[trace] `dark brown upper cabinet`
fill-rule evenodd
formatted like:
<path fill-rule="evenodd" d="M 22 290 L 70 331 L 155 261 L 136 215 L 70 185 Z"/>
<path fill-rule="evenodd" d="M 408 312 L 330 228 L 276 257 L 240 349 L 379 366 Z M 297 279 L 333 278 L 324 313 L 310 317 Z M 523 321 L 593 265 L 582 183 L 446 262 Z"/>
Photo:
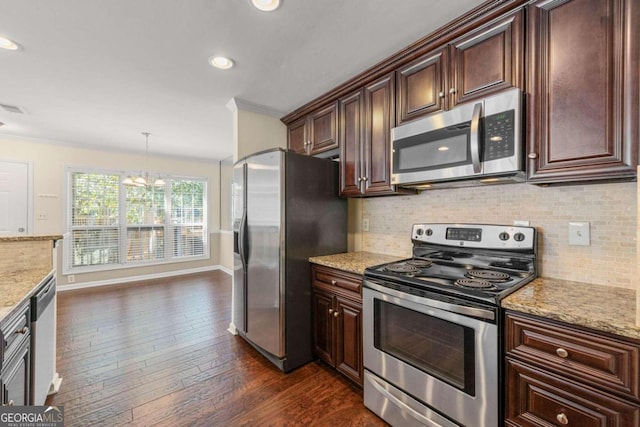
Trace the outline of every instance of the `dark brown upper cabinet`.
<path fill-rule="evenodd" d="M 338 104 L 335 102 L 293 122 L 288 125 L 288 148 L 299 153 L 313 155 L 327 151 L 338 147 L 337 130 L 337 110 Z"/>
<path fill-rule="evenodd" d="M 391 185 L 390 168 L 391 130 L 393 126 L 395 114 L 394 91 L 394 74 L 390 73 L 371 83 L 359 90 L 340 99 L 339 103 L 340 130 L 339 134 L 340 150 L 340 194 L 345 197 L 372 196 L 394 194 L 398 191 L 395 186 Z M 405 192 L 409 190 L 399 190 Z"/>
<path fill-rule="evenodd" d="M 528 177 L 530 182 L 543 184 L 635 177 L 638 160 L 639 120 L 639 73 L 640 3 L 636 0 L 543 0 L 529 5 L 528 40 L 528 90 L 530 94 L 528 102 Z"/>
<path fill-rule="evenodd" d="M 473 100 L 510 87 L 524 87 L 523 59 L 524 55 L 523 21 L 524 11 L 520 9 L 470 31 L 443 47 L 435 49 L 397 70 L 398 89 L 396 94 L 397 106 L 397 125 L 436 111 L 448 109 L 459 103 Z"/>

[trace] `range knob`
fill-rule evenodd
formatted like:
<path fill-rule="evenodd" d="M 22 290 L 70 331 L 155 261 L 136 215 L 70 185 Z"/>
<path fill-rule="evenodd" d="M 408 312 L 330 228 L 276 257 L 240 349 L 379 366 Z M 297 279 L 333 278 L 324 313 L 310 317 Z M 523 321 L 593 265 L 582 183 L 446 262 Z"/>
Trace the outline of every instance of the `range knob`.
<path fill-rule="evenodd" d="M 499 235 L 499 239 L 503 241 L 505 241 L 509 239 L 510 237 L 510 235 L 506 232 L 501 232 Z"/>
<path fill-rule="evenodd" d="M 519 242 L 523 241 L 525 240 L 525 236 L 524 234 L 519 232 L 514 235 L 514 239 Z"/>

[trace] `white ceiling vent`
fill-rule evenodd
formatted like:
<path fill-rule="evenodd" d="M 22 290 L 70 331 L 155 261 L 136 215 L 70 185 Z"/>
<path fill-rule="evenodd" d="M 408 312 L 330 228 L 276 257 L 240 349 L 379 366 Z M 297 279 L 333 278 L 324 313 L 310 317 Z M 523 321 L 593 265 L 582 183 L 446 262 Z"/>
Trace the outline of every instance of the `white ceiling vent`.
<path fill-rule="evenodd" d="M 0 108 L 1 107 L 8 112 L 12 113 L 21 114 L 25 114 L 25 112 L 23 108 L 17 106 L 5 104 L 0 104 Z"/>

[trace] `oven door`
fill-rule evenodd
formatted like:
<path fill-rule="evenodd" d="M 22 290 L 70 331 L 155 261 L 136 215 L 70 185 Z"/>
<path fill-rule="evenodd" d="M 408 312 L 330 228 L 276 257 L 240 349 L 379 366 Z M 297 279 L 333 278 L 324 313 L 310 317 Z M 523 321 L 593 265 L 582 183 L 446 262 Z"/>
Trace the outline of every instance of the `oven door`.
<path fill-rule="evenodd" d="M 498 334 L 496 322 L 496 309 L 486 308 L 467 302 L 456 303 L 449 296 L 438 300 L 410 294 L 386 287 L 367 279 L 363 288 L 363 320 L 364 362 L 365 370 L 376 375 L 381 383 L 390 385 L 404 392 L 409 400 L 416 399 L 432 411 L 421 410 L 420 405 L 409 411 L 406 406 L 396 403 L 397 399 L 382 399 L 373 396 L 380 392 L 380 387 L 365 387 L 365 402 L 385 401 L 383 407 L 369 408 L 385 418 L 380 412 L 404 411 L 417 413 L 412 418 L 424 417 L 432 419 L 428 414 L 434 411 L 462 425 L 482 427 L 498 426 L 499 397 L 498 380 Z M 433 425 L 447 425 L 435 421 Z M 390 408 L 393 404 L 398 405 L 398 409 Z"/>

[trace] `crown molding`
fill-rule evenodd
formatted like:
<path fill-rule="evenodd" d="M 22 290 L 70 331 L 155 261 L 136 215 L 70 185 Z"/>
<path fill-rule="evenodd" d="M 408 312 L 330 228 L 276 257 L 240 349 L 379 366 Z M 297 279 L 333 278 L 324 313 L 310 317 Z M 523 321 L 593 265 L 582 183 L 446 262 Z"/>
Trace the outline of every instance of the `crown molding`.
<path fill-rule="evenodd" d="M 274 109 L 269 107 L 258 104 L 253 103 L 239 98 L 234 97 L 226 103 L 226 107 L 231 111 L 236 112 L 240 110 L 252 112 L 278 118 L 282 117 L 283 112 Z"/>

